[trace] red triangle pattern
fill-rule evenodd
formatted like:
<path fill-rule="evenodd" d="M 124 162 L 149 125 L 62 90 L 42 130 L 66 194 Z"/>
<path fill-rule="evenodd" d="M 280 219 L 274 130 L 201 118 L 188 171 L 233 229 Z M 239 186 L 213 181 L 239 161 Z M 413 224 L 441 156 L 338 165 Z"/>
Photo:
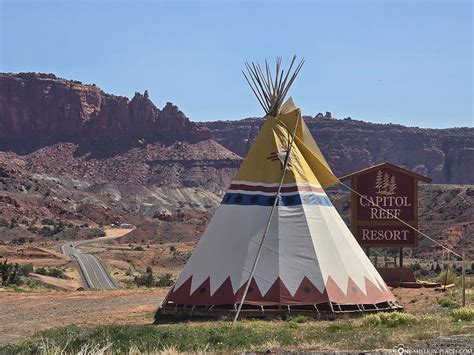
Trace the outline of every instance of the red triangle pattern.
<path fill-rule="evenodd" d="M 390 301 L 397 301 L 392 293 L 388 290 L 381 290 L 366 277 L 365 280 L 366 292 L 362 291 L 353 280 L 349 277 L 346 293 L 343 292 L 331 277 L 328 278 L 324 292 L 322 293 L 305 277 L 302 281 L 296 293 L 293 297 L 279 277 L 264 296 L 261 292 L 256 282 L 252 279 L 245 301 L 245 304 L 264 306 L 277 305 L 310 305 L 324 303 L 329 301 L 341 304 L 375 304 Z M 210 278 L 208 278 L 191 294 L 191 290 L 192 277 L 191 277 L 177 289 L 172 289 L 166 297 L 166 302 L 173 302 L 177 304 L 196 305 L 219 305 L 239 303 L 241 301 L 245 288 L 245 284 L 234 294 L 230 278 L 229 276 L 211 297 L 210 292 Z"/>

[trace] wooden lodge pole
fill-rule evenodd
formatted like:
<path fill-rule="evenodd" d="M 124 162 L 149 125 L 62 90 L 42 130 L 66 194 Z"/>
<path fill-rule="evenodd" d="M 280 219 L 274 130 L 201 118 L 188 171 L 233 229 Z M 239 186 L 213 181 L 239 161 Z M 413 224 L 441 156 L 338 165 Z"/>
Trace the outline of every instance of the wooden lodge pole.
<path fill-rule="evenodd" d="M 400 248 L 399 261 L 399 265 L 401 269 L 403 266 L 403 249 L 401 246 Z"/>
<path fill-rule="evenodd" d="M 462 271 L 462 280 L 461 278 L 462 284 L 462 306 L 465 307 L 466 303 L 466 292 L 465 273 L 465 253 L 463 250 L 462 255 L 461 265 Z"/>

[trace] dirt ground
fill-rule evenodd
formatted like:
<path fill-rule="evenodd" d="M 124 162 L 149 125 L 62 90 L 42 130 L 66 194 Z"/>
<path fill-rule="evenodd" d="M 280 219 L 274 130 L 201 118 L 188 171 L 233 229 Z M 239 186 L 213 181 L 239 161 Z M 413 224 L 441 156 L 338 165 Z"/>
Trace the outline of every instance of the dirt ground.
<path fill-rule="evenodd" d="M 445 296 L 444 292 L 436 291 L 432 288 L 393 288 L 392 291 L 397 300 L 404 308 L 405 312 L 417 314 L 418 313 L 424 313 L 430 311 L 439 307 L 438 302 L 439 299 Z"/>
<path fill-rule="evenodd" d="M 9 311 L 0 313 L 0 345 L 17 342 L 25 339 L 37 332 L 45 329 L 73 324 L 82 325 L 113 324 L 149 324 L 153 322 L 153 316 L 161 301 L 165 296 L 168 289 L 144 290 L 85 291 L 69 292 L 56 291 L 23 293 L 0 290 L 0 309 Z"/>
<path fill-rule="evenodd" d="M 22 293 L 0 290 L 0 309 L 8 309 L 10 312 L 0 312 L 0 344 L 16 343 L 29 337 L 39 331 L 45 329 L 73 324 L 80 325 L 127 324 L 152 324 L 153 316 L 161 301 L 166 295 L 168 289 L 162 289 L 146 290 L 81 291 L 71 292 L 52 291 L 42 292 Z M 437 300 L 444 295 L 432 289 L 424 288 L 420 289 L 393 289 L 394 293 L 407 312 L 414 313 L 423 313 L 438 307 Z"/>
<path fill-rule="evenodd" d="M 127 324 L 152 324 L 154 312 L 167 293 L 167 289 L 146 290 L 148 289 L 126 289 L 107 291 L 60 291 L 14 292 L 0 288 L 0 309 L 9 311 L 0 313 L 0 345 L 22 341 L 41 330 L 73 324 L 80 325 Z M 132 278 L 128 272 L 143 272 L 147 266 L 152 266 L 155 275 L 170 272 L 175 278 L 194 248 L 193 242 L 149 244 L 141 242 L 125 242 L 121 239 L 104 243 L 81 246 L 84 251 L 96 254 L 104 261 L 115 280 L 124 287 L 128 287 Z M 72 288 L 76 287 L 80 279 L 72 261 L 57 251 L 64 241 L 57 241 L 38 245 L 27 245 L 19 247 L 0 246 L 0 256 L 22 263 L 32 263 L 36 266 L 42 265 L 66 267 L 65 272 L 71 278 L 68 282 L 73 283 Z M 419 289 L 392 289 L 393 293 L 408 313 L 423 313 L 439 307 L 438 301 L 444 294 L 428 288 Z M 108 229 L 107 235 L 123 235 L 131 230 Z"/>

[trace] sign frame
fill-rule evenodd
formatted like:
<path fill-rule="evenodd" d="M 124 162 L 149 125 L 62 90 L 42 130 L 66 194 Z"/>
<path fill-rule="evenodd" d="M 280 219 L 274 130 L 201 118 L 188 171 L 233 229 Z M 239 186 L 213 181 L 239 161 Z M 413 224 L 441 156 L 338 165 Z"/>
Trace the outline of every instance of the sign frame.
<path fill-rule="evenodd" d="M 406 225 L 395 219 L 359 219 L 358 214 L 359 196 L 353 191 L 351 193 L 351 227 L 353 235 L 361 247 L 372 248 L 370 247 L 389 248 L 398 248 L 409 247 L 413 248 L 418 246 L 418 242 L 419 234 L 414 231 L 414 239 L 413 243 L 397 243 L 392 245 L 385 243 L 361 243 L 357 237 L 359 226 L 370 227 L 396 227 L 402 227 Z M 418 198 L 418 182 L 421 181 L 427 183 L 431 183 L 431 179 L 425 176 L 413 172 L 386 162 L 353 173 L 340 178 L 341 181 L 347 180 L 351 180 L 352 189 L 357 191 L 359 178 L 362 178 L 366 175 L 382 169 L 391 170 L 411 178 L 413 185 L 413 219 L 403 221 L 408 224 L 417 229 L 418 229 L 418 209 L 419 205 Z"/>

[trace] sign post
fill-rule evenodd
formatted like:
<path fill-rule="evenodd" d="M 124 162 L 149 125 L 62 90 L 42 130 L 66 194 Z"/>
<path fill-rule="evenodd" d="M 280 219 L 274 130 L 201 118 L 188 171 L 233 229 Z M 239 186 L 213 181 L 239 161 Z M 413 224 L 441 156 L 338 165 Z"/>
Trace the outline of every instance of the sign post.
<path fill-rule="evenodd" d="M 399 285 L 417 282 L 411 269 L 403 268 L 403 248 L 408 247 L 415 248 L 418 244 L 418 235 L 413 228 L 418 229 L 418 181 L 430 183 L 431 179 L 389 163 L 383 163 L 340 178 L 340 180 L 351 180 L 352 190 L 351 200 L 352 232 L 358 243 L 368 251 L 371 247 L 388 248 L 399 248 L 399 262 L 397 267 L 395 258 L 394 268 L 389 268 L 385 255 L 385 268 L 378 269 L 387 284 Z"/>
<path fill-rule="evenodd" d="M 462 306 L 465 307 L 466 303 L 466 292 L 465 273 L 465 253 L 463 250 L 462 255 L 462 261 L 461 259 L 462 265 L 461 264 L 462 270 L 462 280 L 461 278 L 462 284 Z"/>

